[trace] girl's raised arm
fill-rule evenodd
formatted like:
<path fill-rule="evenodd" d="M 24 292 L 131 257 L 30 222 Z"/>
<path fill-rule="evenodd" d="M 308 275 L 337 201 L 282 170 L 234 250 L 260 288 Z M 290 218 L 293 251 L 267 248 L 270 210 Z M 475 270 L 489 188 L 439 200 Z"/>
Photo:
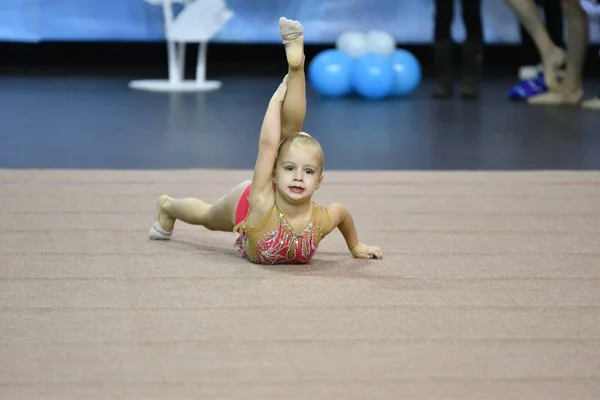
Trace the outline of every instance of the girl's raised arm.
<path fill-rule="evenodd" d="M 254 170 L 249 200 L 251 212 L 248 223 L 254 225 L 262 220 L 274 203 L 273 178 L 273 170 L 278 148 L 281 138 L 281 106 L 284 99 L 287 88 L 287 74 L 278 88 L 270 100 L 264 117 L 259 139 L 258 154 Z"/>

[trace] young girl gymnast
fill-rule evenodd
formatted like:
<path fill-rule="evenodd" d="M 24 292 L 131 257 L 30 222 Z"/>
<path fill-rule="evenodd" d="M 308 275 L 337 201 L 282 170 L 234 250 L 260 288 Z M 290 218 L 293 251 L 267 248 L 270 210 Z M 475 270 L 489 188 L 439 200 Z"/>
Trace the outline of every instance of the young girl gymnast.
<path fill-rule="evenodd" d="M 319 206 L 312 201 L 313 194 L 320 186 L 323 179 L 323 152 L 318 141 L 310 135 L 301 131 L 306 112 L 303 27 L 300 23 L 281 17 L 279 25 L 288 64 L 288 72 L 270 100 L 263 121 L 260 133 L 257 158 L 252 179 L 239 184 L 212 205 L 195 198 L 173 199 L 166 195 L 160 196 L 157 203 L 157 213 L 149 235 L 150 240 L 170 240 L 176 219 L 189 224 L 205 226 L 208 230 L 233 232 L 240 234 L 235 243 L 241 256 L 257 264 L 307 263 L 311 260 L 321 240 L 336 228 L 340 230 L 353 257 L 382 259 L 382 251 L 378 248 L 359 242 L 353 218 L 343 205 L 334 203 L 326 207 Z"/>

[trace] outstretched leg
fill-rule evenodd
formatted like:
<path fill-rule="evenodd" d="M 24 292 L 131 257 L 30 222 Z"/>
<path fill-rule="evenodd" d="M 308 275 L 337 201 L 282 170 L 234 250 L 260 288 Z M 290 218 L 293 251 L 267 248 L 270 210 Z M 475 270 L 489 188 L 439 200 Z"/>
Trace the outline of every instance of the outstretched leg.
<path fill-rule="evenodd" d="M 558 87 L 558 75 L 560 70 L 564 65 L 566 61 L 566 53 L 552 41 L 544 24 L 539 13 L 537 5 L 534 0 L 506 0 L 508 4 L 516 15 L 519 21 L 532 38 L 541 56 L 545 80 L 549 88 L 553 89 Z"/>
<path fill-rule="evenodd" d="M 282 16 L 279 21 L 280 32 L 285 49 L 288 65 L 287 92 L 282 105 L 281 119 L 282 133 L 282 140 L 289 136 L 301 131 L 306 113 L 306 83 L 304 67 L 304 49 L 303 26 L 297 21 L 290 20 Z"/>
<path fill-rule="evenodd" d="M 212 231 L 217 231 L 232 232 L 235 225 L 235 214 L 238 202 L 243 192 L 252 181 L 244 181 L 235 187 L 228 193 L 222 197 L 214 204 L 209 204 L 199 199 L 191 198 L 174 199 L 165 195 L 160 196 L 157 203 L 157 212 L 155 220 L 150 231 L 149 238 L 152 240 L 167 240 L 171 238 L 175 223 L 178 220 L 193 225 L 200 225 Z"/>

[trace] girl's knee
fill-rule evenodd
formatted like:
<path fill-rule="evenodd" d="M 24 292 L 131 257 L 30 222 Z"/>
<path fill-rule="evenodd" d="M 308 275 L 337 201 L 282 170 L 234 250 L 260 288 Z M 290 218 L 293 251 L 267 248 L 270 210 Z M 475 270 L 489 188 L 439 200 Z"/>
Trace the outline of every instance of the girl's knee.
<path fill-rule="evenodd" d="M 217 204 L 209 206 L 205 213 L 204 223 L 204 227 L 210 231 L 217 231 L 230 232 L 233 227 L 230 213 L 227 207 L 221 204 Z"/>

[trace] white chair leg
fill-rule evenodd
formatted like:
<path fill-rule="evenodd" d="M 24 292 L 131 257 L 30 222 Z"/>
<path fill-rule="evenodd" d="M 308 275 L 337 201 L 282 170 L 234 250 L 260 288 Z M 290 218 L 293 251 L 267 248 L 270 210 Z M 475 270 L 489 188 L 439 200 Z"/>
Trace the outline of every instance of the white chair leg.
<path fill-rule="evenodd" d="M 207 42 L 200 42 L 198 46 L 198 55 L 196 69 L 196 80 L 199 84 L 205 82 L 206 74 L 206 64 Z"/>
<path fill-rule="evenodd" d="M 178 65 L 177 52 L 177 43 L 171 40 L 167 40 L 168 69 L 169 77 L 169 81 L 172 83 L 176 83 L 181 80 L 180 73 L 180 69 Z M 172 25 L 174 18 L 171 2 L 167 1 L 163 1 L 163 7 L 164 27 L 165 33 L 168 32 Z"/>
<path fill-rule="evenodd" d="M 172 83 L 176 83 L 181 80 L 180 75 L 180 67 L 178 62 L 177 51 L 177 43 L 173 41 L 167 40 L 168 67 L 169 81 Z"/>
<path fill-rule="evenodd" d="M 178 76 L 180 80 L 184 80 L 185 78 L 185 70 L 186 48 L 186 43 L 182 42 L 179 42 L 177 48 L 178 46 L 178 61 L 177 59 L 178 67 Z"/>
<path fill-rule="evenodd" d="M 178 70 L 179 78 L 182 82 L 185 78 L 185 70 L 186 48 L 186 42 L 179 42 L 177 48 L 178 46 Z M 192 0 L 183 0 L 183 7 L 185 8 L 190 4 Z M 175 18 L 171 18 L 171 22 L 173 22 Z"/>

